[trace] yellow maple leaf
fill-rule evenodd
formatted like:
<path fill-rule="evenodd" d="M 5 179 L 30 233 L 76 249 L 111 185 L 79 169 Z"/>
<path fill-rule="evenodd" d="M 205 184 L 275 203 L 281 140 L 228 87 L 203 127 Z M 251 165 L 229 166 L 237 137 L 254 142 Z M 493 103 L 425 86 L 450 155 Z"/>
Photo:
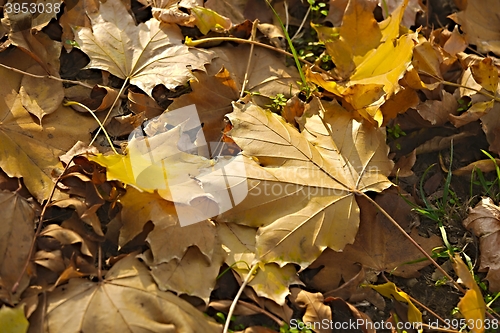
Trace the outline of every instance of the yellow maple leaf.
<path fill-rule="evenodd" d="M 407 2 L 405 1 L 385 20 L 379 23 L 375 21 L 371 8 L 362 1 L 354 0 L 349 2 L 341 28 L 315 27 L 319 40 L 325 43 L 326 51 L 331 57 L 335 65 L 334 74 L 344 80 L 340 82 L 328 81 L 318 73 L 308 70 L 307 77 L 314 83 L 344 99 L 348 104 L 346 108 L 357 111 L 360 115 L 379 126 L 384 123 L 384 116 L 380 108 L 384 103 L 400 90 L 399 81 L 404 75 L 410 65 L 414 46 L 417 39 L 416 33 L 409 33 L 399 36 L 399 27 Z"/>

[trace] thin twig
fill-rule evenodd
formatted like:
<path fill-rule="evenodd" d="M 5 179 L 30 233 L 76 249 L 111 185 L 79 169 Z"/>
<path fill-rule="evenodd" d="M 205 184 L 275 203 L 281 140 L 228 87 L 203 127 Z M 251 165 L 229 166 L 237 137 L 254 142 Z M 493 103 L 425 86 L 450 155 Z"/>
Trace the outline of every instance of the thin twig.
<path fill-rule="evenodd" d="M 272 50 L 290 57 L 293 57 L 293 54 L 284 50 L 277 48 L 273 46 L 250 40 L 233 37 L 210 37 L 212 38 L 207 38 L 196 40 L 186 40 L 185 45 L 193 47 L 206 43 L 213 42 L 233 42 L 243 44 L 252 44 L 268 49 Z M 298 57 L 298 60 L 303 63 L 308 65 L 312 68 L 314 65 L 314 69 L 328 76 L 333 79 L 336 79 L 332 74 L 328 72 L 308 61 L 302 58 Z"/>
<path fill-rule="evenodd" d="M 465 294 L 466 290 L 461 286 L 441 267 L 422 247 L 402 228 L 383 208 L 376 202 L 364 193 L 360 191 L 356 191 L 356 193 L 360 194 L 371 202 L 390 222 L 410 241 L 428 260 L 430 260 L 433 265 L 461 292 Z"/>
<path fill-rule="evenodd" d="M 245 89 L 248 82 L 248 78 L 251 64 L 252 63 L 253 55 L 252 57 L 255 44 L 251 44 L 245 73 L 239 98 L 241 99 L 243 98 Z M 252 28 L 251 37 L 250 35 L 250 40 L 255 40 L 256 32 L 259 21 L 257 18 L 253 23 Z"/>
<path fill-rule="evenodd" d="M 18 73 L 32 77 L 42 79 L 50 79 L 61 82 L 66 83 L 77 84 L 90 89 L 93 89 L 94 85 L 89 85 L 83 82 L 70 80 L 58 78 L 51 75 L 38 75 L 23 71 L 6 65 L 0 63 L 0 66 Z"/>
<path fill-rule="evenodd" d="M 291 39 L 292 40 L 294 40 L 298 35 L 305 24 L 306 21 L 311 9 L 310 5 L 298 29 L 294 35 Z"/>
<path fill-rule="evenodd" d="M 104 125 L 106 125 L 106 123 L 113 110 L 116 103 L 120 98 L 129 80 L 129 77 L 127 77 L 124 82 L 118 94 L 105 117 L 102 123 Z M 101 129 L 103 129 L 103 126 L 101 126 L 89 144 L 89 146 L 91 146 L 97 138 L 100 133 Z M 116 152 L 111 144 L 111 148 Z M 106 135 L 107 137 L 107 133 L 105 133 Z"/>
<path fill-rule="evenodd" d="M 255 263 L 251 269 L 248 273 L 239 289 L 237 294 L 230 307 L 226 320 L 223 331 L 223 333 L 227 333 L 228 331 L 232 316 L 236 307 L 238 301 L 244 289 L 248 283 L 255 272 L 259 265 L 259 263 Z"/>

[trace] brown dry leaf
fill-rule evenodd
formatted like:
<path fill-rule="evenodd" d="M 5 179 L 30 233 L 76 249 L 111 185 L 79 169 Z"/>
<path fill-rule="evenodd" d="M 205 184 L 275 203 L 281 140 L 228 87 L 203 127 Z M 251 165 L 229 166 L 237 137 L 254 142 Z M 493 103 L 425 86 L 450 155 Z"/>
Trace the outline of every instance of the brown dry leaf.
<path fill-rule="evenodd" d="M 128 107 L 132 112 L 136 114 L 143 113 L 146 119 L 151 119 L 156 117 L 163 113 L 164 109 L 152 98 L 141 92 L 137 89 L 128 89 Z M 195 72 L 195 76 L 199 73 Z"/>
<path fill-rule="evenodd" d="M 136 115 L 132 113 L 124 116 L 120 116 L 114 117 L 106 127 L 107 132 L 111 136 L 118 137 L 120 136 L 129 135 L 132 131 L 140 126 L 147 118 L 144 111 Z"/>
<path fill-rule="evenodd" d="M 459 115 L 449 114 L 449 118 L 451 123 L 456 127 L 460 127 L 465 125 L 478 119 L 481 118 L 491 111 L 495 105 L 494 100 L 490 100 L 490 101 L 474 103 L 467 111 Z M 491 113 L 496 113 L 495 111 Z"/>
<path fill-rule="evenodd" d="M 34 235 L 34 223 L 35 213 L 26 200 L 15 193 L 4 191 L 0 191 L 0 210 L 2 213 L 2 221 L 0 229 L 0 290 L 5 290 L 9 295 L 10 300 L 2 299 L 2 301 L 6 301 L 11 304 L 16 303 L 17 299 L 28 285 L 30 280 L 29 273 L 25 272 L 19 282 L 16 295 L 9 294 L 12 288 L 20 276 L 27 261 L 31 242 Z M 30 264 L 28 272 L 34 272 L 33 268 Z"/>
<path fill-rule="evenodd" d="M 61 47 L 61 43 L 53 40 L 43 32 L 34 33 L 30 28 L 31 23 L 29 15 L 24 15 L 23 19 L 27 19 L 28 28 L 12 27 L 8 38 L 12 41 L 12 44 L 18 47 L 29 55 L 42 67 L 45 72 L 44 74 L 49 74 L 56 77 L 59 77 L 59 73 L 60 63 L 59 59 Z M 46 6 L 51 2 L 41 2 L 40 3 Z M 15 68 L 19 68 L 18 66 L 14 66 Z"/>
<path fill-rule="evenodd" d="M 246 61 L 250 55 L 250 48 L 246 46 L 224 46 L 210 49 L 218 56 L 207 68 L 207 76 L 203 73 L 195 73 L 198 82 L 191 82 L 192 92 L 179 97 L 169 106 L 168 110 L 174 110 L 188 105 L 195 104 L 201 121 L 204 125 L 203 130 L 207 142 L 219 142 L 224 124 L 223 119 L 225 114 L 230 113 L 232 109 L 231 102 L 238 99 L 245 78 L 246 68 Z M 273 53 L 262 48 L 255 48 L 251 58 L 252 67 L 245 90 L 258 93 L 266 97 L 275 96 L 279 93 L 291 98 L 290 91 L 297 92 L 296 81 L 300 80 L 298 73 L 294 67 L 286 67 L 280 59 Z M 245 61 L 234 61 L 234 59 L 245 59 Z"/>
<path fill-rule="evenodd" d="M 56 239 L 62 245 L 68 245 L 80 243 L 82 253 L 90 257 L 93 257 L 96 251 L 95 246 L 76 232 L 70 229 L 67 229 L 55 224 L 50 224 L 41 231 L 40 236 L 50 237 Z"/>
<path fill-rule="evenodd" d="M 423 257 L 423 255 L 407 241 L 401 233 L 364 198 L 358 198 L 358 203 L 361 208 L 361 224 L 354 244 L 346 246 L 342 253 L 330 251 L 325 251 L 319 259 L 308 268 L 315 268 L 325 266 L 313 279 L 314 283 L 320 290 L 329 291 L 338 287 L 341 277 L 345 280 L 351 279 L 360 270 L 354 263 L 360 263 L 365 267 L 379 272 L 386 271 L 392 274 L 408 278 L 419 275 L 418 270 L 428 265 L 428 261 L 407 265 L 403 264 Z M 409 229 L 413 221 L 411 207 L 399 195 L 396 190 L 388 190 L 377 196 L 376 201 L 405 229 Z M 441 245 L 440 238 L 434 235 L 430 238 L 423 238 L 414 231 L 410 234 L 429 254 L 434 247 Z M 331 279 L 331 283 L 325 279 Z"/>
<path fill-rule="evenodd" d="M 329 306 L 324 303 L 324 296 L 320 293 L 312 293 L 296 288 L 292 288 L 292 292 L 291 301 L 301 308 L 306 310 L 301 320 L 307 325 L 311 325 L 311 327 L 315 327 L 315 332 L 322 333 L 327 333 L 332 332 L 332 328 L 327 324 L 324 328 L 322 324 L 317 329 L 318 323 L 323 323 L 325 322 L 330 323 L 332 319 L 332 312 Z"/>
<path fill-rule="evenodd" d="M 492 58 L 487 57 L 478 62 L 474 63 L 470 68 L 475 81 L 479 84 L 485 89 L 491 92 L 495 93 L 498 88 L 499 78 L 498 69 L 494 64 Z"/>
<path fill-rule="evenodd" d="M 265 262 L 276 262 L 281 266 L 293 262 L 304 268 L 317 258 L 325 248 L 329 247 L 338 251 L 353 242 L 359 225 L 359 209 L 353 193 L 372 190 L 379 192 L 392 185 L 386 177 L 392 169 L 393 164 L 387 157 L 388 149 L 385 143 L 385 132 L 370 125 L 352 120 L 350 114 L 336 103 L 322 103 L 316 100 L 316 108 L 310 108 L 301 121 L 302 134 L 280 117 L 253 104 L 233 103 L 234 111 L 228 116 L 234 128 L 228 134 L 243 150 L 243 155 L 238 156 L 236 160 L 244 164 L 249 191 L 245 200 L 231 211 L 221 217 L 221 221 L 234 222 L 259 228 L 256 241 L 258 260 Z M 237 174 L 235 170 L 226 168 L 227 175 Z"/>
<path fill-rule="evenodd" d="M 470 96 L 470 103 L 473 105 L 465 112 L 458 116 L 450 115 L 450 120 L 457 128 L 481 118 L 482 127 L 487 137 L 488 143 L 490 144 L 489 149 L 491 152 L 500 153 L 500 136 L 498 135 L 500 128 L 500 119 L 497 115 L 499 114 L 500 104 L 484 94 L 475 92 L 484 88 L 476 81 L 474 76 L 470 67 L 476 66 L 481 75 L 479 75 L 480 80 L 490 81 L 491 73 L 492 69 L 490 65 L 482 65 L 490 69 L 479 71 L 479 64 L 484 58 L 470 56 L 460 55 L 462 62 L 469 67 L 464 72 L 460 81 L 460 85 L 476 89 L 476 91 L 464 88 L 459 88 L 460 97 L 466 96 Z M 496 94 L 500 88 L 497 84 Z M 497 82 L 494 78 L 492 82 Z M 478 74 L 476 70 L 476 76 Z"/>
<path fill-rule="evenodd" d="M 153 258 L 152 252 L 145 252 L 141 257 L 151 269 L 151 274 L 155 280 L 160 290 L 170 290 L 180 294 L 185 294 L 198 297 L 202 299 L 208 305 L 211 293 L 215 287 L 217 277 L 226 255 L 218 242 L 212 249 L 212 255 L 209 259 L 201 252 L 198 247 L 192 246 L 185 250 L 179 259 L 175 258 L 169 261 L 165 261 L 166 253 L 164 251 Z M 199 224 L 194 225 L 199 227 Z"/>
<path fill-rule="evenodd" d="M 463 52 L 467 48 L 467 44 L 463 36 L 459 31 L 458 25 L 456 25 L 452 32 L 444 28 L 435 29 L 435 30 L 431 32 L 429 40 L 433 45 L 438 45 L 443 49 L 437 48 L 443 54 L 443 50 L 447 53 L 453 57 L 456 57 L 457 53 Z"/>
<path fill-rule="evenodd" d="M 301 117 L 304 112 L 306 105 L 306 103 L 299 98 L 298 95 L 295 95 L 287 101 L 286 104 L 281 113 L 282 117 L 289 123 L 293 125 L 297 124 L 296 123 L 296 117 Z"/>
<path fill-rule="evenodd" d="M 496 170 L 497 166 L 500 166 L 500 159 L 496 158 L 494 160 L 490 159 L 486 159 L 480 160 L 473 162 L 468 165 L 453 171 L 453 175 L 461 176 L 470 175 L 477 169 L 485 173 L 491 172 Z"/>
<path fill-rule="evenodd" d="M 90 132 L 97 127 L 95 120 L 76 113 L 69 108 L 61 106 L 53 113 L 44 117 L 43 128 L 39 123 L 34 121 L 31 115 L 22 105 L 20 96 L 18 92 L 23 76 L 4 68 L 0 68 L 0 75 L 3 79 L 3 88 L 0 93 L 0 167 L 11 177 L 24 177 L 24 183 L 35 198 L 40 201 L 47 199 L 53 186 L 53 180 L 51 174 L 53 169 L 63 167 L 57 157 L 63 154 L 78 141 L 84 141 L 90 138 Z M 0 56 L 4 64 L 24 70 L 32 65 L 33 61 L 29 57 L 18 50 L 14 50 L 8 57 L 3 52 Z M 61 198 L 60 192 L 56 192 L 55 199 Z"/>
<path fill-rule="evenodd" d="M 396 115 L 406 112 L 408 109 L 416 107 L 420 101 L 417 93 L 414 89 L 408 88 L 403 88 L 392 96 L 382 105 L 380 109 L 384 117 L 383 126 L 387 126 L 388 122 L 398 116 Z"/>
<path fill-rule="evenodd" d="M 146 330 L 157 332 L 189 332 L 212 333 L 220 332 L 220 326 L 209 319 L 187 302 L 169 292 L 160 291 L 153 280 L 148 269 L 134 257 L 129 255 L 115 264 L 107 274 L 102 282 L 93 282 L 83 279 L 71 279 L 67 285 L 59 286 L 54 292 L 48 293 L 45 306 L 39 306 L 37 310 L 30 318 L 30 332 L 39 332 L 40 327 L 45 332 L 97 332 L 108 333 L 121 332 L 125 333 L 134 332 L 142 332 Z"/>
<path fill-rule="evenodd" d="M 181 107 L 195 104 L 200 118 L 200 122 L 204 124 L 203 131 L 207 142 L 219 142 L 222 130 L 224 127 L 223 117 L 231 111 L 231 102 L 238 99 L 238 92 L 241 85 L 236 83 L 230 73 L 223 67 L 220 72 L 213 76 L 210 76 L 204 73 L 195 73 L 197 81 L 191 82 L 192 92 L 181 96 L 175 99 L 173 103 L 169 106 L 168 110 L 175 110 Z M 158 119 L 162 119 L 161 115 Z"/>
<path fill-rule="evenodd" d="M 472 44 L 477 46 L 479 52 L 484 53 L 491 51 L 500 56 L 500 24 L 496 12 L 493 8 L 497 8 L 498 4 L 498 0 L 467 0 L 467 7 L 462 11 L 451 16 L 454 21 L 461 25 L 461 29 L 465 32 L 465 38 L 468 44 Z"/>
<path fill-rule="evenodd" d="M 76 198 L 68 198 L 56 202 L 52 205 L 62 208 L 70 207 L 76 210 L 80 219 L 87 224 L 92 227 L 93 231 L 100 236 L 104 236 L 103 231 L 102 233 L 101 223 L 96 213 L 97 209 L 102 206 L 103 202 L 90 206 L 83 201 Z"/>
<path fill-rule="evenodd" d="M 489 289 L 492 293 L 500 291 L 500 259 L 498 246 L 500 234 L 500 209 L 489 197 L 485 197 L 474 208 L 470 210 L 469 215 L 463 222 L 464 226 L 480 239 L 480 265 L 479 270 L 488 272 L 486 278 L 489 282 Z"/>
<path fill-rule="evenodd" d="M 433 125 L 437 126 L 441 126 L 448 122 L 450 115 L 457 115 L 458 103 L 453 95 L 443 90 L 441 100 L 428 100 L 422 103 L 416 107 L 416 109 L 423 119 L 427 120 Z"/>
<path fill-rule="evenodd" d="M 40 79 L 25 75 L 22 80 L 19 92 L 21 99 L 21 103 L 26 110 L 38 118 L 40 122 L 40 126 L 42 126 L 42 118 L 46 115 L 53 113 L 59 108 L 64 98 L 64 90 L 61 82 L 50 79 Z M 37 75 L 45 75 L 47 74 L 39 65 L 34 65 L 28 69 L 28 72 Z"/>
<path fill-rule="evenodd" d="M 161 24 L 157 19 L 152 19 L 137 26 L 120 1 L 110 1 L 101 4 L 98 13 L 88 13 L 92 23 L 92 29 L 83 27 L 76 28 L 75 39 L 81 49 L 90 57 L 91 61 L 87 67 L 105 70 L 118 77 L 124 79 L 128 78 L 131 84 L 136 85 L 150 96 L 153 88 L 162 83 L 168 90 L 184 84 L 193 77 L 191 70 L 205 70 L 204 65 L 210 62 L 213 56 L 211 52 L 198 49 L 190 49 L 182 44 L 183 38 L 181 31 L 175 24 Z"/>
<path fill-rule="evenodd" d="M 99 0 L 83 0 L 79 1 L 72 2 L 72 5 L 66 4 L 64 12 L 59 19 L 59 23 L 62 28 L 62 32 L 61 39 L 65 48 L 67 52 L 71 52 L 72 46 L 71 41 L 75 40 L 74 39 L 74 32 L 72 26 L 86 27 L 90 28 L 91 24 L 86 12 L 97 12 L 99 7 Z"/>
<path fill-rule="evenodd" d="M 392 274 L 408 278 L 420 275 L 417 271 L 431 263 L 427 261 L 408 265 L 404 263 L 423 258 L 419 250 L 412 246 L 400 232 L 372 205 L 363 198 L 358 198 L 358 203 L 362 207 L 361 220 L 361 226 L 355 243 L 346 247 L 344 255 L 354 262 L 360 262 L 363 266 L 380 271 L 386 271 Z M 395 189 L 390 189 L 377 196 L 375 201 L 407 231 L 411 229 L 414 219 L 411 208 Z M 420 237 L 415 228 L 410 234 L 414 240 L 418 242 L 429 254 L 433 248 L 441 245 L 441 239 L 435 235 L 428 238 Z"/>
<path fill-rule="evenodd" d="M 343 16 L 348 3 L 348 0 L 329 0 L 329 9 L 328 14 L 325 18 L 325 22 L 326 21 L 330 22 L 333 26 L 337 27 L 341 25 Z"/>
<path fill-rule="evenodd" d="M 421 73 L 426 74 L 430 74 L 437 77 L 442 78 L 440 67 L 442 60 L 438 51 L 436 47 L 429 42 L 425 41 L 415 46 L 414 51 L 412 63 L 415 68 Z"/>
<path fill-rule="evenodd" d="M 250 268 L 255 262 L 256 257 L 255 253 L 256 229 L 235 224 L 227 223 L 217 223 L 217 232 L 223 248 L 227 252 L 226 264 L 239 274 L 239 276 L 243 279 L 249 274 Z M 250 281 L 248 285 L 252 287 L 258 296 L 268 298 L 282 306 L 285 304 L 286 298 L 290 293 L 289 289 L 290 285 L 294 284 L 301 285 L 302 283 L 299 279 L 295 268 L 292 264 L 281 267 L 275 264 L 267 264 L 261 265 L 254 277 Z"/>
<path fill-rule="evenodd" d="M 203 1 L 197 0 L 158 0 L 154 1 L 148 0 L 142 0 L 141 2 L 146 5 L 146 4 L 151 6 L 151 10 L 153 17 L 160 21 L 168 23 L 172 23 L 191 27 L 194 26 L 195 18 L 191 15 L 185 12 L 194 7 L 203 5 Z"/>
<path fill-rule="evenodd" d="M 224 16 L 229 18 L 234 24 L 241 23 L 245 21 L 245 17 L 243 13 L 245 9 L 245 6 L 248 0 L 209 0 L 205 2 L 205 7 L 210 9 Z"/>
<path fill-rule="evenodd" d="M 59 71 L 60 63 L 59 59 L 61 43 L 52 39 L 42 31 L 35 34 L 34 30 L 27 29 L 19 31 L 15 30 L 10 32 L 9 37 L 13 44 L 30 56 L 43 69 L 42 74 L 45 75 L 49 74 L 56 77 L 59 77 Z"/>
<path fill-rule="evenodd" d="M 213 256 L 217 248 L 216 229 L 212 222 L 204 221 L 191 225 L 182 227 L 177 224 L 173 225 L 165 220 L 161 221 L 157 221 L 154 217 L 152 220 L 155 225 L 154 230 L 148 234 L 147 241 L 150 245 L 154 260 L 154 264 L 158 264 L 168 262 L 174 259 L 181 260 L 190 246 L 197 246 L 207 262 L 211 262 Z M 165 238 L 168 234 L 169 241 L 165 243 Z"/>
<path fill-rule="evenodd" d="M 416 161 L 416 150 L 413 150 L 412 152 L 404 156 L 403 156 L 396 162 L 392 172 L 391 171 L 391 176 L 400 177 L 409 177 L 413 175 L 414 173 L 412 169 Z"/>
<path fill-rule="evenodd" d="M 345 327 L 346 323 L 348 327 L 352 327 L 349 324 L 353 322 L 360 323 L 356 327 L 364 333 L 376 333 L 376 330 L 374 328 L 374 324 L 371 319 L 368 315 L 360 311 L 354 306 L 344 300 L 340 298 L 333 297 L 329 297 L 325 299 L 329 304 L 333 310 L 334 317 L 344 318 L 343 319 L 342 327 Z"/>
<path fill-rule="evenodd" d="M 307 285 L 325 293 L 339 288 L 342 280 L 348 281 L 359 273 L 360 269 L 359 265 L 354 262 L 347 262 L 342 255 L 327 248 L 308 268 L 314 270 L 320 269 L 308 283 Z"/>
<path fill-rule="evenodd" d="M 33 257 L 33 261 L 37 264 L 46 268 L 53 272 L 57 273 L 58 276 L 65 270 L 66 266 L 64 260 L 62 256 L 61 250 L 48 251 L 40 250 L 35 253 Z"/>
<path fill-rule="evenodd" d="M 153 221 L 158 224 L 165 225 L 175 225 L 177 221 L 175 214 L 175 209 L 172 203 L 165 200 L 160 197 L 155 193 L 147 193 L 141 192 L 129 186 L 125 195 L 121 197 L 119 201 L 123 206 L 119 214 L 115 220 L 119 218 L 121 223 L 119 240 L 118 244 L 121 248 L 135 237 L 140 234 L 148 221 Z"/>
<path fill-rule="evenodd" d="M 482 293 L 473 276 L 470 272 L 466 264 L 462 260 L 459 254 L 456 252 L 452 262 L 454 271 L 459 276 L 459 282 L 465 285 L 468 289 L 458 304 L 458 307 L 461 313 L 465 317 L 465 321 L 473 333 L 483 333 L 485 330 L 485 321 L 486 305 Z"/>
<path fill-rule="evenodd" d="M 248 75 L 248 80 L 245 91 L 256 92 L 266 97 L 276 96 L 279 92 L 288 97 L 298 92 L 297 81 L 301 80 L 295 66 L 286 66 L 282 58 L 276 55 L 276 53 L 262 48 L 254 48 L 252 55 L 248 45 L 241 45 L 236 47 L 230 46 L 219 47 L 211 49 L 215 54 L 216 58 L 212 62 L 207 68 L 208 75 L 216 75 L 222 67 L 226 68 L 235 84 L 238 94 L 238 96 L 245 78 L 247 63 L 250 56 L 251 60 L 251 71 Z M 236 59 L 240 61 L 233 61 Z"/>

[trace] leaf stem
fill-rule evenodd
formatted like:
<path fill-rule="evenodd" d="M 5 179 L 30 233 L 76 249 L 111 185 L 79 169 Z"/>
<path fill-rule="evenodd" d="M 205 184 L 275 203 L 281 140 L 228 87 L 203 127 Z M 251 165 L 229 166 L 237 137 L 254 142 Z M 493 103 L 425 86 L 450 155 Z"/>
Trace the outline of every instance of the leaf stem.
<path fill-rule="evenodd" d="M 364 193 L 360 191 L 356 191 L 356 193 L 364 197 L 372 203 L 391 223 L 411 242 L 428 260 L 430 260 L 433 265 L 461 292 L 465 294 L 466 290 L 462 287 L 442 268 L 423 248 L 403 229 L 384 209 L 376 202 Z"/>
<path fill-rule="evenodd" d="M 187 37 L 184 44 L 191 47 L 196 47 L 202 44 L 212 42 L 233 42 L 243 44 L 253 44 L 282 54 L 291 57 L 295 56 L 291 53 L 273 46 L 250 40 L 233 37 L 211 37 L 197 40 L 193 40 Z M 308 65 L 318 71 L 330 77 L 331 78 L 335 79 L 332 74 L 319 67 L 308 61 L 299 57 L 298 60 L 303 63 Z"/>
<path fill-rule="evenodd" d="M 223 333 L 227 333 L 229 329 L 230 321 L 231 323 L 231 318 L 234 312 L 239 299 L 244 289 L 256 271 L 259 266 L 259 263 L 255 263 L 250 270 L 241 285 L 236 296 L 235 297 L 230 307 L 226 320 L 223 331 Z"/>
<path fill-rule="evenodd" d="M 111 148 L 115 154 L 119 154 L 118 153 L 115 149 L 113 143 L 103 125 L 99 119 L 92 110 L 83 104 L 75 101 L 67 101 L 62 104 L 65 106 L 77 105 L 87 110 L 95 119 L 98 123 L 101 130 L 102 129 L 109 143 Z M 88 146 L 92 145 L 93 141 Z M 98 132 L 96 135 L 97 136 Z"/>
<path fill-rule="evenodd" d="M 66 83 L 76 84 L 91 89 L 93 89 L 94 85 L 89 85 L 85 83 L 78 81 L 63 79 L 50 75 L 38 75 L 23 71 L 24 70 L 17 69 L 0 63 L 0 66 L 18 73 L 32 77 L 42 79 L 50 79 L 61 82 Z"/>
<path fill-rule="evenodd" d="M 109 141 L 112 148 L 115 153 L 118 154 L 114 148 L 110 140 L 108 135 L 105 130 L 102 124 L 107 124 L 106 123 L 107 121 L 118 100 L 119 100 L 129 80 L 129 77 L 127 77 L 124 82 L 121 88 L 109 110 L 105 118 L 102 123 L 99 123 L 100 127 L 99 129 L 90 143 L 89 146 L 93 144 L 99 134 L 101 130 L 101 128 L 104 132 Z"/>

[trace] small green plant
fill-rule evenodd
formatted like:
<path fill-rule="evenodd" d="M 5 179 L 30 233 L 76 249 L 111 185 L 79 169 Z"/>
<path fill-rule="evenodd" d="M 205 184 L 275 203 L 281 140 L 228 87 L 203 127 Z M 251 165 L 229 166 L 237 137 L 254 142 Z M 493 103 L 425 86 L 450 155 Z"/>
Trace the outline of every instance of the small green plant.
<path fill-rule="evenodd" d="M 300 75 L 301 79 L 301 89 L 306 95 L 308 99 L 311 94 L 311 89 L 307 80 L 306 79 L 305 74 L 302 68 L 302 66 L 299 60 L 299 57 L 290 37 L 286 28 L 282 20 L 269 1 L 270 0 L 266 0 L 266 2 L 273 12 L 279 23 L 282 29 L 286 39 L 289 47 L 292 52 L 295 63 Z"/>
<path fill-rule="evenodd" d="M 215 316 L 216 321 L 222 324 L 224 324 L 226 321 L 226 316 L 225 314 L 221 312 L 217 312 Z M 240 331 L 245 329 L 245 326 L 241 324 L 234 326 L 234 328 L 238 331 Z M 236 318 L 233 316 L 232 315 L 230 320 L 231 322 L 235 321 Z M 234 332 L 231 330 L 229 330 L 229 332 Z"/>
<path fill-rule="evenodd" d="M 472 103 L 473 102 L 469 99 L 471 98 L 461 98 L 457 100 L 458 106 L 457 111 L 461 113 L 466 111 L 471 107 Z"/>
<path fill-rule="evenodd" d="M 316 0 L 308 0 L 308 2 L 310 6 L 311 12 L 313 15 L 314 16 L 327 16 L 328 14 L 327 4 L 323 2 Z"/>
<path fill-rule="evenodd" d="M 494 201 L 498 201 L 500 198 L 500 168 L 497 163 L 497 161 L 491 154 L 484 150 L 480 150 L 493 162 L 495 166 L 496 176 L 493 180 L 487 180 L 485 176 L 482 171 L 478 168 L 473 169 L 471 177 L 470 196 L 473 197 L 473 185 L 476 185 L 482 187 L 482 196 L 490 196 Z M 495 185 L 499 185 L 496 188 Z"/>
<path fill-rule="evenodd" d="M 275 97 L 271 98 L 272 103 L 267 105 L 266 106 L 270 108 L 272 112 L 278 113 L 278 114 L 283 110 L 286 105 L 287 99 L 284 94 L 278 93 Z"/>
<path fill-rule="evenodd" d="M 395 140 L 403 136 L 404 136 L 408 135 L 400 128 L 399 124 L 394 124 L 394 126 L 388 126 L 387 129 L 388 136 L 390 139 Z M 398 142 L 395 147 L 399 150 L 401 149 L 401 146 Z"/>

